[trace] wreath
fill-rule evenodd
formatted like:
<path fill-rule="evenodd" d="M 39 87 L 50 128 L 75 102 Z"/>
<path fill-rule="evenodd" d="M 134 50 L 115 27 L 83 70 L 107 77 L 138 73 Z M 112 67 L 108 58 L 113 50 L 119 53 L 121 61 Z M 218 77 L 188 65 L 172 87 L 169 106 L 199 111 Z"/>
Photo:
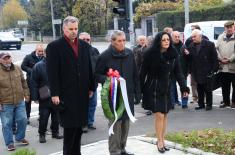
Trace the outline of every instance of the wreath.
<path fill-rule="evenodd" d="M 105 82 L 103 85 L 101 92 L 101 102 L 103 111 L 106 118 L 112 121 L 116 120 L 115 119 L 115 116 L 110 107 L 110 102 L 112 102 L 110 98 L 110 91 L 111 77 L 109 77 Z M 121 116 L 122 116 L 125 109 L 125 107 L 123 99 L 121 92 L 120 92 L 118 97 L 119 97 L 117 101 L 120 101 L 117 104 L 116 111 L 118 120 Z M 120 89 L 120 85 L 118 82 L 118 86 Z"/>

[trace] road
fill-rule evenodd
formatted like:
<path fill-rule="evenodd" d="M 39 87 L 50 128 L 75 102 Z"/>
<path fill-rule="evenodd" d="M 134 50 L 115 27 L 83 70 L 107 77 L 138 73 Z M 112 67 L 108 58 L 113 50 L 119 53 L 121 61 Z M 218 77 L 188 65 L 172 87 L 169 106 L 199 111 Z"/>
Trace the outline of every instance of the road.
<path fill-rule="evenodd" d="M 217 89 L 219 90 L 214 91 L 213 96 L 214 101 L 213 104 L 213 110 L 211 111 L 199 110 L 201 111 L 195 111 L 194 108 L 197 104 L 189 104 L 189 109 L 183 109 L 178 106 L 174 110 L 169 113 L 169 121 L 168 132 L 189 131 L 198 129 L 213 128 L 222 128 L 228 130 L 235 129 L 235 109 L 228 108 L 222 109 L 218 108 L 221 100 L 221 89 Z M 38 141 L 39 137 L 37 132 L 38 128 L 38 105 L 34 103 L 32 104 L 31 123 L 27 126 L 26 138 L 29 140 L 30 144 L 27 148 L 33 149 L 37 151 L 37 155 L 48 155 L 58 152 L 62 151 L 62 140 L 57 140 L 51 139 L 50 131 L 48 132 L 46 144 L 40 144 Z M 82 136 L 82 145 L 88 144 L 102 140 L 108 139 L 108 132 L 107 121 L 104 116 L 102 110 L 100 103 L 100 98 L 98 94 L 98 104 L 95 119 L 95 125 L 98 129 L 94 131 L 90 131 Z M 147 134 L 153 134 L 154 132 L 153 123 L 154 125 L 153 116 L 147 116 L 143 113 L 145 112 L 141 107 L 141 105 L 137 105 L 135 108 L 135 115 L 138 120 L 135 124 L 131 124 L 130 132 L 129 136 L 133 136 Z M 11 52 L 14 62 L 20 63 L 25 55 L 29 53 L 34 50 L 35 44 L 24 44 L 21 51 L 13 50 L 3 51 L 6 52 Z M 0 132 L 0 155 L 11 155 L 6 149 L 2 135 L 2 132 Z M 94 43 L 95 48 L 96 47 L 101 51 L 108 47 L 108 43 Z M 99 87 L 99 93 L 101 88 Z"/>

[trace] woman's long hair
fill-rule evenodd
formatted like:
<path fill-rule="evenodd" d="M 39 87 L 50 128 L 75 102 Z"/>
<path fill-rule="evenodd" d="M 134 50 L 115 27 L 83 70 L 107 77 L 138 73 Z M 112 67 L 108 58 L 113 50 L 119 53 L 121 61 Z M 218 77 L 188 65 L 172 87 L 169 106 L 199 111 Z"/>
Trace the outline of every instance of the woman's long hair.
<path fill-rule="evenodd" d="M 153 43 L 151 45 L 150 49 L 154 51 L 159 50 L 160 52 L 161 46 L 161 42 L 163 35 L 166 35 L 164 34 L 168 35 L 169 39 L 170 39 L 170 43 L 169 48 L 172 48 L 172 39 L 170 34 L 166 32 L 159 32 L 155 37 Z"/>

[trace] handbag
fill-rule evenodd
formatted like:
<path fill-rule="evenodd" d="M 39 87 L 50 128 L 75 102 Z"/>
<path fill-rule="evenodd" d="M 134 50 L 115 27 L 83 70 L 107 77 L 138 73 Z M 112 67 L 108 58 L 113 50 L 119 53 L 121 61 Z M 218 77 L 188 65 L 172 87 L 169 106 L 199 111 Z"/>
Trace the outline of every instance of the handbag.
<path fill-rule="evenodd" d="M 222 83 L 221 85 L 221 73 L 219 72 L 212 72 L 214 73 L 210 73 L 206 78 L 206 83 L 207 91 L 213 91 L 221 87 Z"/>
<path fill-rule="evenodd" d="M 50 90 L 48 86 L 46 85 L 42 86 L 44 87 L 39 88 L 39 96 L 40 100 L 45 100 L 50 98 L 51 96 Z"/>

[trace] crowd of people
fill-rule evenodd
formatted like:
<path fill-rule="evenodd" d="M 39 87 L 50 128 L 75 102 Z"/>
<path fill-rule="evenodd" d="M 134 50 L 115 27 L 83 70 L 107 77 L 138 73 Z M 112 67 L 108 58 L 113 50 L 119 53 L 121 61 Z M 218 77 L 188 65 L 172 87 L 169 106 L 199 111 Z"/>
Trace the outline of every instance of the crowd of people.
<path fill-rule="evenodd" d="M 165 144 L 165 136 L 167 128 L 167 119 L 169 111 L 174 109 L 176 104 L 181 105 L 182 109 L 187 109 L 188 107 L 190 89 L 187 86 L 187 79 L 190 79 L 191 83 L 192 102 L 199 103 L 195 110 L 212 110 L 213 100 L 212 90 L 207 87 L 207 77 L 210 73 L 219 72 L 220 74 L 223 99 L 221 103 L 220 108 L 228 107 L 235 108 L 235 27 L 233 21 L 229 21 L 224 24 L 225 30 L 219 37 L 216 44 L 210 41 L 207 37 L 203 35 L 198 25 L 191 25 L 192 30 L 191 37 L 186 40 L 184 44 L 180 37 L 180 33 L 168 27 L 154 37 L 141 35 L 137 37 L 137 46 L 132 50 L 126 47 L 126 37 L 124 32 L 119 30 L 114 30 L 111 36 L 111 42 L 105 51 L 100 54 L 96 48 L 91 46 L 91 37 L 89 33 L 85 32 L 78 34 L 78 27 L 79 21 L 76 17 L 68 16 L 63 20 L 63 36 L 60 38 L 48 44 L 46 48 L 41 44 L 38 44 L 33 52 L 25 57 L 20 68 L 13 63 L 11 55 L 5 52 L 0 53 L 0 114 L 2 125 L 2 130 L 5 143 L 9 152 L 15 149 L 15 141 L 24 145 L 30 144 L 25 138 L 26 125 L 30 123 L 31 102 L 39 103 L 39 143 L 46 143 L 46 135 L 49 117 L 51 116 L 51 124 L 52 138 L 59 139 L 63 139 L 63 155 L 81 155 L 81 138 L 83 133 L 97 129 L 94 124 L 95 118 L 95 112 L 97 104 L 97 89 L 98 83 L 104 84 L 107 79 L 107 74 L 110 69 L 116 70 L 120 76 L 126 80 L 126 90 L 130 111 L 134 116 L 134 105 L 140 103 L 145 110 L 147 115 L 154 114 L 154 124 L 156 135 L 158 140 L 156 145 L 159 152 L 163 153 L 170 150 Z M 128 112 L 124 109 L 122 116 L 113 124 L 113 120 L 108 121 L 108 127 L 113 127 L 114 134 L 110 135 L 108 141 L 108 147 L 110 155 L 135 155 L 126 150 L 127 137 L 129 132 L 130 120 Z M 27 80 L 24 79 L 22 70 L 27 73 Z M 60 124 L 63 128 L 63 134 L 59 133 L 59 128 Z M 181 94 L 178 95 L 177 82 L 180 87 Z M 231 84 L 232 86 L 232 97 L 230 100 Z M 108 105 L 112 107 L 112 100 Z M 13 139 L 15 133 L 15 140 Z"/>

